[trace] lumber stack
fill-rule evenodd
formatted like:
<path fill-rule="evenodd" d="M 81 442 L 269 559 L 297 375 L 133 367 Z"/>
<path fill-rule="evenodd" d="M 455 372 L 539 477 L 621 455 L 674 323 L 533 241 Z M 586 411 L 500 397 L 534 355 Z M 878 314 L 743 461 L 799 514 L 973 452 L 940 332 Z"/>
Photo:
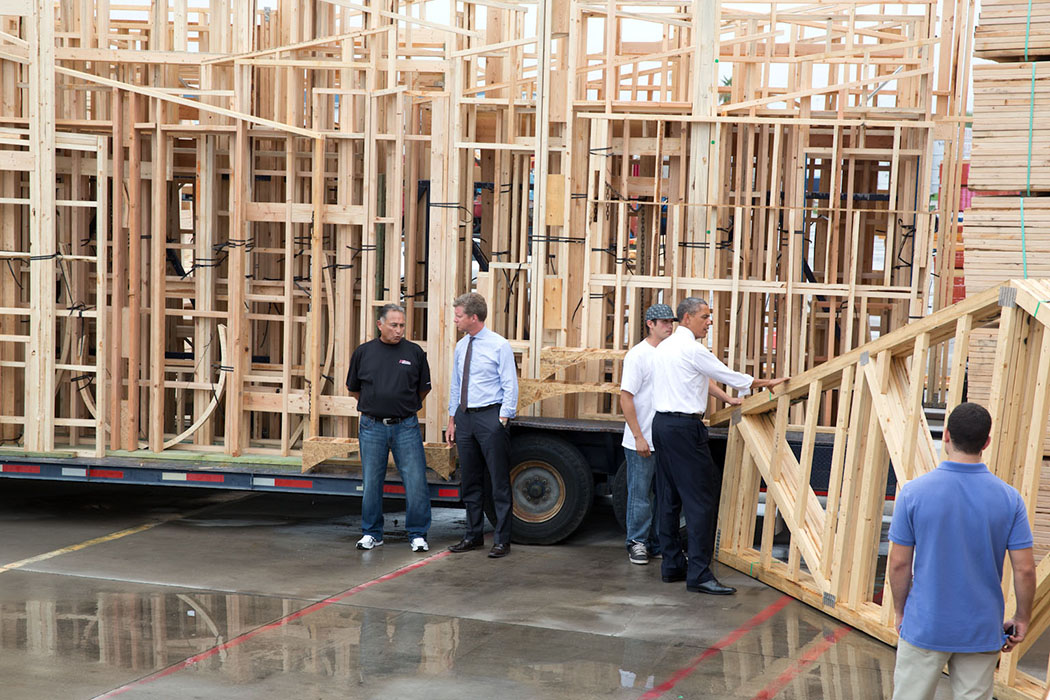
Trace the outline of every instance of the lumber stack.
<path fill-rule="evenodd" d="M 973 69 L 974 103 L 972 157 L 969 182 L 971 188 L 979 191 L 1028 190 L 1035 192 L 1050 192 L 1050 132 L 1040 126 L 1050 122 L 1050 61 L 977 65 Z"/>
<path fill-rule="evenodd" d="M 1021 57 L 1040 58 L 1050 56 L 1050 3 L 1045 0 L 982 0 L 979 23 L 975 31 L 974 53 L 977 57 L 993 60 L 1001 60 Z"/>
<path fill-rule="evenodd" d="M 977 55 L 1003 62 L 974 66 L 973 150 L 969 181 L 971 188 L 986 195 L 975 197 L 964 221 L 965 273 L 968 295 L 1011 279 L 1050 278 L 1050 180 L 1050 133 L 1044 128 L 1050 117 L 1050 60 L 1050 39 L 1046 33 L 1050 23 L 1050 2 L 1017 3 L 995 0 L 982 4 L 975 45 Z M 994 395 L 995 358 L 971 342 L 971 360 L 968 371 L 968 389 L 971 400 L 981 401 Z M 979 332 L 992 336 L 981 340 L 984 348 L 994 341 L 995 328 Z M 1050 455 L 1050 441 L 1043 445 L 1043 452 Z M 1018 191 L 1020 196 L 1005 194 L 1004 190 Z"/>
<path fill-rule="evenodd" d="M 967 389 L 967 400 L 989 407 L 992 398 L 992 384 L 991 379 L 994 373 L 996 348 L 998 337 L 998 326 L 994 326 L 972 330 L 969 338 L 966 370 L 969 378 Z M 1050 498 L 1050 489 L 1045 495 L 1041 495 L 1035 511 L 1033 522 L 1050 531 L 1050 509 L 1044 501 Z M 1050 455 L 1050 432 L 1043 442 L 1044 454 Z M 1050 553 L 1050 536 L 1042 540 L 1043 545 Z"/>
<path fill-rule="evenodd" d="M 968 346 L 968 360 L 967 365 L 970 375 L 991 376 L 994 365 L 996 344 L 997 344 L 997 327 L 975 329 L 970 334 Z M 968 387 L 967 400 L 987 406 L 991 398 L 991 390 L 990 383 L 973 384 L 972 380 Z"/>
<path fill-rule="evenodd" d="M 977 293 L 1008 279 L 1035 278 L 1050 278 L 1050 197 L 1018 197 L 998 196 L 994 197 L 974 197 L 970 209 L 966 211 L 963 233 L 965 252 L 965 278 L 967 295 Z"/>
<path fill-rule="evenodd" d="M 529 410 L 552 416 L 617 419 L 620 407 L 605 390 L 619 381 L 618 355 L 640 339 L 647 305 L 701 295 L 714 306 L 711 348 L 737 369 L 764 376 L 795 374 L 900 326 L 928 309 L 933 250 L 955 244 L 934 218 L 956 215 L 965 86 L 954 79 L 969 49 L 970 5 L 960 0 L 938 21 L 928 0 L 829 6 L 816 12 L 810 3 L 633 3 L 466 1 L 442 12 L 437 3 L 324 0 L 281 0 L 267 9 L 253 1 L 88 0 L 4 4 L 37 14 L 0 16 L 0 30 L 15 38 L 0 57 L 0 162 L 0 438 L 16 448 L 103 454 L 114 450 L 298 457 L 306 438 L 354 439 L 358 412 L 343 383 L 352 349 L 374 336 L 374 311 L 387 301 L 405 303 L 409 336 L 427 349 L 435 386 L 424 407 L 426 442 L 441 443 L 454 334 L 449 303 L 458 294 L 474 288 L 490 298 L 490 326 L 511 340 L 523 379 L 550 384 Z M 935 134 L 950 144 L 938 209 L 930 212 L 930 158 Z M 553 348 L 570 348 L 580 356 L 551 377 L 542 373 Z M 932 304 L 951 299 L 950 279 L 941 275 Z M 57 134 L 54 161 L 42 147 L 40 134 Z"/>
<path fill-rule="evenodd" d="M 1036 561 L 1040 561 L 1050 553 L 1050 460 L 1044 460 L 1042 465 L 1038 499 L 1036 503 L 1032 526 Z"/>

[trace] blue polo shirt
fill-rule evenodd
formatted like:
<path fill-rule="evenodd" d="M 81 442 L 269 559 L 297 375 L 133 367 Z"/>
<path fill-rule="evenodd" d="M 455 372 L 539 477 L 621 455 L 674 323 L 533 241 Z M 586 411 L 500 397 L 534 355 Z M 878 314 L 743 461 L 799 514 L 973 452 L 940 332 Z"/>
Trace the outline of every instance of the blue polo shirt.
<path fill-rule="evenodd" d="M 896 501 L 889 537 L 896 544 L 914 547 L 913 581 L 905 606 L 900 638 L 915 646 L 930 650 L 967 653 L 996 651 L 1001 648 L 1004 611 L 1001 583 L 1005 551 L 1033 547 L 1025 505 L 1018 491 L 992 474 L 983 463 L 970 464 L 944 461 L 934 470 L 903 486 Z"/>

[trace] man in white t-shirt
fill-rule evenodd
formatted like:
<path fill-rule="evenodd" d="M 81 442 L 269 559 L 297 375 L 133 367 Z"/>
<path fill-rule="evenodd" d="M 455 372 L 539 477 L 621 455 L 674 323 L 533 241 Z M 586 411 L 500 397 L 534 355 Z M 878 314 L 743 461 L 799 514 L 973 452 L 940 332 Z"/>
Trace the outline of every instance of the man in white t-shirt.
<path fill-rule="evenodd" d="M 620 396 L 622 409 L 626 422 L 622 444 L 625 452 L 628 491 L 626 521 L 627 535 L 626 544 L 630 561 L 635 564 L 646 565 L 650 558 L 659 554 L 658 539 L 653 500 L 653 482 L 656 464 L 651 448 L 652 440 L 651 427 L 654 414 L 651 375 L 651 357 L 657 346 L 672 333 L 675 318 L 672 309 L 667 304 L 654 304 L 646 311 L 645 318 L 647 337 L 631 349 L 624 358 Z"/>

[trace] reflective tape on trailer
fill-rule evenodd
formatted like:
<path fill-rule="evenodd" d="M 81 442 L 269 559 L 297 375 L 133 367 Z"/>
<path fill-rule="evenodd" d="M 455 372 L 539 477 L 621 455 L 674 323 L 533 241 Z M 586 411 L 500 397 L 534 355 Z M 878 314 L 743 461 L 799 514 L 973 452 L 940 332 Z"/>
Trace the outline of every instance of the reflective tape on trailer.
<path fill-rule="evenodd" d="M 284 488 L 296 488 L 313 489 L 313 482 L 312 480 L 277 478 L 275 480 L 276 486 Z"/>
<path fill-rule="evenodd" d="M 259 487 L 282 488 L 313 489 L 313 480 L 301 479 L 259 477 L 253 477 L 253 485 Z"/>
<path fill-rule="evenodd" d="M 187 480 L 191 482 L 221 483 L 225 483 L 225 476 L 221 474 L 199 473 L 191 473 L 187 475 Z"/>
<path fill-rule="evenodd" d="M 365 488 L 361 478 L 338 475 L 308 475 L 231 471 L 216 469 L 201 470 L 175 465 L 160 467 L 99 462 L 73 466 L 56 459 L 32 460 L 21 459 L 11 462 L 0 462 L 0 477 L 130 484 L 148 486 L 169 486 L 298 493 L 308 492 L 315 495 L 335 495 L 362 496 Z M 453 502 L 461 500 L 461 492 L 458 484 L 427 483 L 428 497 L 434 501 Z M 383 497 L 403 500 L 407 495 L 404 483 L 392 481 L 383 484 L 381 488 Z"/>
<path fill-rule="evenodd" d="M 165 472 L 161 474 L 161 481 L 175 481 L 188 482 L 211 483 L 225 483 L 225 476 L 221 474 L 199 473 L 169 472 Z"/>
<path fill-rule="evenodd" d="M 18 464 L 6 464 L 4 465 L 0 465 L 0 472 L 7 473 L 32 474 L 40 474 L 41 470 L 39 466 Z"/>

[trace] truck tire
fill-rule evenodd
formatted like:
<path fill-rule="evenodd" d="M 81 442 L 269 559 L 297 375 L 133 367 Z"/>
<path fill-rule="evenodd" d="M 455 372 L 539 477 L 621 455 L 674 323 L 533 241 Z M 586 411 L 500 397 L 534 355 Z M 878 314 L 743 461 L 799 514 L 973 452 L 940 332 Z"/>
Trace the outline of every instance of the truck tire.
<path fill-rule="evenodd" d="M 512 541 L 523 544 L 553 544 L 565 539 L 575 531 L 590 510 L 594 497 L 594 482 L 590 467 L 580 451 L 561 438 L 542 435 L 526 435 L 511 439 L 510 477 L 513 506 Z"/>
<path fill-rule="evenodd" d="M 622 461 L 615 474 L 609 482 L 611 499 L 614 515 L 621 529 L 626 533 L 626 515 L 628 495 L 626 468 L 626 462 Z"/>

